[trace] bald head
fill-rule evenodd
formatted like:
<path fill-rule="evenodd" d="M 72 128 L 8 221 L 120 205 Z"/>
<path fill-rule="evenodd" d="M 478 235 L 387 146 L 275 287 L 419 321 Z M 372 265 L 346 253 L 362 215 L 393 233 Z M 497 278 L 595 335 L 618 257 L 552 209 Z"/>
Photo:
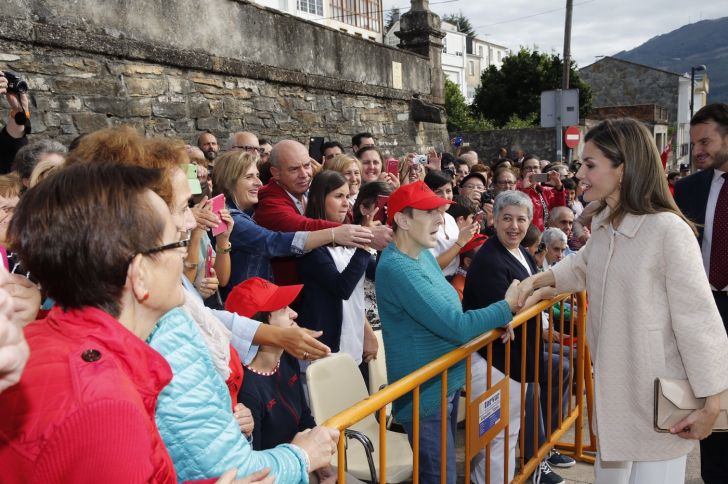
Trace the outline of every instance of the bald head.
<path fill-rule="evenodd" d="M 568 207 L 560 206 L 552 209 L 549 215 L 549 227 L 558 228 L 565 233 L 567 237 L 571 237 L 573 228 L 574 218 L 574 212 Z"/>
<path fill-rule="evenodd" d="M 253 132 L 242 131 L 231 134 L 226 143 L 225 150 L 228 151 L 236 149 L 239 150 L 245 150 L 251 152 L 253 152 L 260 148 L 258 138 Z"/>
<path fill-rule="evenodd" d="M 271 167 L 271 174 L 274 180 L 287 191 L 295 196 L 303 196 L 308 189 L 312 178 L 312 167 L 308 151 L 305 146 L 294 140 L 284 140 L 275 144 L 271 152 L 269 160 Z"/>

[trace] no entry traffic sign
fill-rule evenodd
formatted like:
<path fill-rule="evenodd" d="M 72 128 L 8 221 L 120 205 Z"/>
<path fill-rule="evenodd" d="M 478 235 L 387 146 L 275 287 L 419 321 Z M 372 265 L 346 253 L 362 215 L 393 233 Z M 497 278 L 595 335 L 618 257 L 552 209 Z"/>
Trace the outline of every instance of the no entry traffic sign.
<path fill-rule="evenodd" d="M 564 133 L 564 143 L 568 148 L 573 149 L 577 147 L 581 138 L 581 132 L 577 126 L 569 126 Z"/>

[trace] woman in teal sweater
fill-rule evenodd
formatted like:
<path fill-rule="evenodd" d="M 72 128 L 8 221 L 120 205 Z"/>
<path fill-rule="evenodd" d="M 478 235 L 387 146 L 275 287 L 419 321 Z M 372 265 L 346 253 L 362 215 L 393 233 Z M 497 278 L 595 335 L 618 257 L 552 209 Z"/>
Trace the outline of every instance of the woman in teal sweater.
<path fill-rule="evenodd" d="M 487 331 L 504 326 L 511 320 L 516 304 L 516 281 L 511 285 L 503 300 L 481 309 L 463 312 L 457 292 L 445 279 L 437 262 L 427 249 L 436 246 L 437 231 L 443 222 L 441 209 L 452 202 L 437 197 L 422 181 L 400 187 L 390 197 L 388 204 L 388 222 L 394 229 L 394 241 L 383 252 L 377 268 L 376 281 L 376 292 L 387 359 L 388 381 L 394 382 Z M 440 483 L 440 430 L 441 426 L 440 395 L 440 380 L 439 376 L 422 385 L 420 391 L 420 470 L 420 483 Z M 450 415 L 447 437 L 447 483 L 454 483 L 456 478 L 454 445 L 457 413 L 455 402 L 460 388 L 465 384 L 465 365 L 460 363 L 449 370 L 447 391 Z M 404 426 L 411 441 L 413 433 L 412 396 L 409 394 L 394 402 L 394 417 Z"/>

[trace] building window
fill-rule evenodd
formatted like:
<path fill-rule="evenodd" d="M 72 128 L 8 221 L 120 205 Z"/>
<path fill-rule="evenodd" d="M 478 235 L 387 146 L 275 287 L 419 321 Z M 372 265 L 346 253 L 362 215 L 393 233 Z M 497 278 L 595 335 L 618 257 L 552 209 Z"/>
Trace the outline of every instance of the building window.
<path fill-rule="evenodd" d="M 382 5 L 381 0 L 330 0 L 331 12 L 332 19 L 360 28 L 375 32 L 381 32 L 381 19 Z"/>
<path fill-rule="evenodd" d="M 470 76 L 474 76 L 475 74 L 475 66 L 473 61 L 469 61 L 469 74 Z"/>
<path fill-rule="evenodd" d="M 297 9 L 300 11 L 320 16 L 323 16 L 323 0 L 297 0 Z"/>
<path fill-rule="evenodd" d="M 478 50 L 479 52 L 479 57 L 483 58 L 483 46 L 479 46 Z"/>
<path fill-rule="evenodd" d="M 498 56 L 497 54 L 498 60 L 498 62 L 501 62 L 502 58 L 502 51 L 498 51 Z"/>
<path fill-rule="evenodd" d="M 493 51 L 492 47 L 489 47 L 488 50 L 488 64 L 489 66 L 492 65 L 493 61 Z"/>

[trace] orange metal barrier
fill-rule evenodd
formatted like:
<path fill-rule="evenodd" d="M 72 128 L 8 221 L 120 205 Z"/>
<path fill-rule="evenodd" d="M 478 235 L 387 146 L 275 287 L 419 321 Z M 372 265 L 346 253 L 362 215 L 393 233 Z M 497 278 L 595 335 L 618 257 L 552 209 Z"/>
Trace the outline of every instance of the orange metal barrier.
<path fill-rule="evenodd" d="M 563 294 L 537 304 L 514 317 L 511 324 L 515 329 L 535 316 L 539 324 L 532 325 L 537 338 L 544 338 L 544 355 L 535 355 L 535 372 L 537 379 L 542 358 L 547 355 L 548 368 L 546 385 L 534 385 L 533 411 L 534 415 L 534 454 L 527 462 L 524 457 L 524 434 L 526 411 L 526 383 L 521 384 L 520 405 L 520 427 L 518 469 L 512 482 L 525 482 L 554 446 L 578 460 L 593 463 L 595 458 L 585 452 L 596 452 L 596 440 L 592 430 L 593 388 L 588 348 L 585 343 L 586 296 L 584 292 L 575 294 Z M 327 420 L 322 424 L 342 431 L 338 444 L 338 462 L 339 482 L 345 482 L 345 439 L 343 431 L 369 415 L 378 412 L 379 430 L 379 483 L 387 483 L 386 454 L 386 405 L 409 392 L 413 392 L 413 483 L 418 484 L 419 458 L 419 407 L 420 385 L 438 375 L 442 376 L 441 482 L 445 483 L 446 449 L 445 441 L 447 404 L 447 387 L 448 369 L 466 359 L 465 476 L 469 479 L 471 458 L 483 448 L 486 453 L 486 483 L 506 481 L 508 474 L 508 414 L 509 390 L 508 379 L 504 378 L 496 384 L 492 384 L 492 343 L 499 344 L 503 330 L 497 329 L 489 332 L 446 354 Z M 554 304 L 560 308 L 559 325 L 562 331 L 577 340 L 568 357 L 570 369 L 567 382 L 562 377 L 565 358 L 563 343 L 559 348 L 559 379 L 555 383 L 552 378 L 552 352 L 555 342 L 554 317 Z M 484 393 L 475 399 L 471 383 L 472 353 L 482 348 L 487 348 L 487 385 Z M 499 432 L 505 432 L 504 479 L 489 475 L 490 443 Z M 483 435 L 479 433 L 479 406 L 493 396 L 499 391 L 500 417 Z M 543 410 L 546 439 L 542 445 L 538 445 L 539 391 L 546 390 L 549 404 Z M 527 326 L 523 326 L 520 381 L 525 381 Z M 585 392 L 589 422 L 589 445 L 583 445 L 584 404 Z M 551 394 L 558 390 L 559 406 L 557 422 L 551 420 Z M 575 424 L 575 437 L 573 443 L 560 442 L 565 433 Z M 549 329 L 542 334 L 541 314 L 545 311 L 549 313 Z M 505 375 L 509 375 L 511 341 L 505 347 L 506 362 Z M 566 415 L 562 411 L 562 396 L 566 385 L 569 389 Z M 570 307 L 570 317 L 567 321 L 564 316 L 566 307 Z"/>

